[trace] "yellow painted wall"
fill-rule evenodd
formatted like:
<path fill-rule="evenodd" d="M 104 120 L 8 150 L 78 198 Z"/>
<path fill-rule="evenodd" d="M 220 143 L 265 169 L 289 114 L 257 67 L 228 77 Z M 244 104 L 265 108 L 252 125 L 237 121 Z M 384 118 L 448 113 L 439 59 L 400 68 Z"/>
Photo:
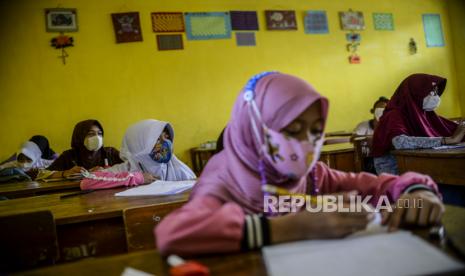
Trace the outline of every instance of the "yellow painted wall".
<path fill-rule="evenodd" d="M 462 117 L 465 117 L 465 49 L 464 51 L 465 43 L 465 0 L 448 0 L 449 6 L 450 23 L 451 25 L 453 44 L 455 59 L 455 63 L 457 75 L 457 90 L 460 100 L 462 113 Z"/>
<path fill-rule="evenodd" d="M 332 0 L 321 1 L 283 0 L 236 0 L 232 1 L 208 0 L 187 1 L 175 0 L 146 1 L 142 0 L 64 0 L 58 1 L 40 0 L 0 0 L 0 126 L 0 158 L 6 157 L 16 149 L 22 141 L 39 132 L 49 137 L 54 148 L 59 151 L 68 149 L 74 123 L 89 118 L 99 119 L 104 125 L 106 133 L 105 144 L 119 147 L 127 126 L 143 118 L 155 118 L 172 122 L 176 132 L 175 151 L 185 162 L 189 158 L 188 149 L 206 140 L 214 140 L 229 118 L 231 109 L 238 92 L 252 74 L 265 70 L 277 70 L 299 76 L 307 80 L 331 100 L 328 130 L 352 129 L 357 122 L 370 117 L 368 111 L 375 99 L 382 95 L 390 96 L 403 78 L 413 72 L 424 72 L 444 76 L 450 79 L 439 112 L 446 116 L 459 116 L 461 112 L 459 101 L 456 68 L 447 2 L 442 0 Z M 256 34 L 258 47 L 236 47 L 235 40 L 185 41 L 185 50 L 158 52 L 156 48 L 155 35 L 151 30 L 150 13 L 156 11 L 224 11 L 232 10 L 258 10 L 261 30 Z M 72 33 L 76 46 L 68 49 L 69 57 L 65 66 L 57 57 L 59 52 L 48 45 L 54 34 L 45 32 L 43 8 L 57 7 L 78 8 L 79 33 Z M 362 44 L 360 48 L 362 65 L 348 65 L 345 47 L 345 32 L 340 30 L 337 13 L 350 8 L 365 12 L 366 30 L 362 31 Z M 144 42 L 116 44 L 110 17 L 112 12 L 140 11 Z M 264 9 L 292 9 L 297 11 L 298 31 L 265 31 Z M 441 48 L 426 48 L 421 13 L 440 13 L 445 33 L 446 46 Z M 326 35 L 305 35 L 303 29 L 304 10 L 327 10 L 330 32 Z M 374 31 L 372 12 L 393 12 L 395 20 L 395 31 Z M 411 36 L 418 42 L 418 55 L 408 55 L 408 43 Z M 463 11 L 458 16 L 464 19 Z"/>

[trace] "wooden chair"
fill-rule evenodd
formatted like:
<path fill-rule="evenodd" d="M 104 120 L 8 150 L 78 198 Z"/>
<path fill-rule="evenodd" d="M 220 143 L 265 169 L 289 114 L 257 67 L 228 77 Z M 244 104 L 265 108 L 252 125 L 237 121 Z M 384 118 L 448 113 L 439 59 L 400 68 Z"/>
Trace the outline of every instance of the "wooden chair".
<path fill-rule="evenodd" d="M 155 248 L 154 227 L 168 214 L 184 205 L 188 201 L 179 201 L 170 203 L 153 205 L 126 209 L 123 212 L 123 217 L 125 226 L 127 246 L 128 252 L 130 252 Z"/>
<path fill-rule="evenodd" d="M 41 266 L 54 264 L 58 258 L 58 245 L 55 224 L 53 216 L 51 212 L 47 210 L 6 216 L 0 217 L 0 270 L 2 272 L 23 270 Z"/>
<path fill-rule="evenodd" d="M 368 171 L 368 167 L 367 169 L 365 162 L 365 159 L 371 156 L 371 136 L 364 136 L 362 137 L 358 137 L 354 138 L 353 142 L 355 151 L 355 168 L 357 172 L 366 171 Z"/>
<path fill-rule="evenodd" d="M 199 176 L 210 158 L 216 153 L 216 149 L 215 149 L 214 149 L 192 148 L 190 151 L 192 164 L 194 173 L 198 176 Z"/>

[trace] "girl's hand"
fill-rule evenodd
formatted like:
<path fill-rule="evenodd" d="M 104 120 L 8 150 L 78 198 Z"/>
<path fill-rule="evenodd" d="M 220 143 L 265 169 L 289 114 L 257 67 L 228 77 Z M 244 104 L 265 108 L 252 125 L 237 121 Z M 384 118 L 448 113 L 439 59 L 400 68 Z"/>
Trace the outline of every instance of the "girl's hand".
<path fill-rule="evenodd" d="M 143 173 L 144 179 L 144 184 L 148 184 L 153 182 L 159 179 L 153 175 L 149 173 L 145 173 L 145 172 Z"/>
<path fill-rule="evenodd" d="M 402 195 L 397 201 L 393 212 L 389 213 L 383 213 L 382 225 L 388 225 L 389 231 L 393 231 L 399 228 L 401 224 L 425 226 L 439 223 L 442 216 L 445 210 L 445 207 L 437 195 L 430 191 L 421 190 L 411 193 Z"/>
<path fill-rule="evenodd" d="M 74 166 L 74 167 L 70 169 L 63 172 L 63 177 L 65 177 L 65 178 L 75 174 L 80 174 L 82 170 L 85 170 L 85 168 L 78 166 Z"/>
<path fill-rule="evenodd" d="M 98 166 L 91 168 L 89 171 L 91 172 L 100 171 L 104 169 L 104 168 L 100 166 Z"/>
<path fill-rule="evenodd" d="M 456 129 L 453 135 L 449 137 L 445 137 L 444 140 L 445 144 L 449 145 L 452 144 L 457 144 L 461 142 L 465 136 L 465 124 L 461 123 L 460 123 Z"/>
<path fill-rule="evenodd" d="M 320 212 L 312 213 L 305 210 L 299 212 L 270 219 L 271 237 L 272 244 L 297 240 L 312 239 L 341 238 L 366 228 L 367 224 L 373 219 L 374 215 L 365 211 L 359 212 Z"/>

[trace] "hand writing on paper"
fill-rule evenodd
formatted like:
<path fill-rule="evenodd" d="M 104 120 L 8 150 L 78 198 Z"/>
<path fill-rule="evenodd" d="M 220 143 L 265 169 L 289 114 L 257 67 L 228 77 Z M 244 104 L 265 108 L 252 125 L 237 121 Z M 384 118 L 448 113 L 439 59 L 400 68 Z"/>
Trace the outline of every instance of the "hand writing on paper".
<path fill-rule="evenodd" d="M 144 184 L 148 184 L 153 182 L 159 179 L 153 175 L 149 173 L 145 173 L 145 172 L 143 173 L 144 179 Z"/>
<path fill-rule="evenodd" d="M 453 135 L 449 137 L 445 137 L 444 141 L 446 145 L 456 144 L 460 143 L 463 139 L 465 136 L 465 123 L 464 125 L 462 121 L 461 123 L 459 123 Z"/>
<path fill-rule="evenodd" d="M 415 225 L 424 226 L 438 224 L 445 210 L 445 207 L 437 195 L 432 192 L 424 190 L 418 191 L 402 195 L 397 201 L 393 213 L 383 213 L 382 225 L 389 225 L 389 231 L 394 231 L 399 228 L 402 224 L 409 225 Z"/>
<path fill-rule="evenodd" d="M 65 177 L 65 178 L 75 174 L 80 174 L 82 170 L 85 170 L 85 168 L 79 166 L 75 166 L 70 169 L 63 172 L 63 177 Z"/>

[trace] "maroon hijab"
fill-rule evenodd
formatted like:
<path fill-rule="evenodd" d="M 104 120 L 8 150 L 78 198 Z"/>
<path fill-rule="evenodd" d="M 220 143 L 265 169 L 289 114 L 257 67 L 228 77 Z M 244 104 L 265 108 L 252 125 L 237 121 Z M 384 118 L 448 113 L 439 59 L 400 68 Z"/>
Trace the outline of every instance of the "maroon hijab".
<path fill-rule="evenodd" d="M 438 115 L 433 111 L 423 111 L 423 100 L 437 85 L 438 89 L 438 95 L 441 96 L 445 89 L 447 80 L 438 76 L 423 74 L 413 74 L 406 78 L 399 86 L 394 94 L 391 98 L 375 130 L 373 140 L 373 157 L 379 157 L 385 155 L 391 150 L 393 138 L 402 134 L 410 136 L 425 137 L 440 137 L 451 136 L 454 132 L 458 125 L 451 121 Z"/>

